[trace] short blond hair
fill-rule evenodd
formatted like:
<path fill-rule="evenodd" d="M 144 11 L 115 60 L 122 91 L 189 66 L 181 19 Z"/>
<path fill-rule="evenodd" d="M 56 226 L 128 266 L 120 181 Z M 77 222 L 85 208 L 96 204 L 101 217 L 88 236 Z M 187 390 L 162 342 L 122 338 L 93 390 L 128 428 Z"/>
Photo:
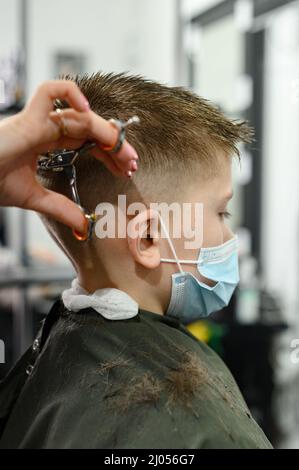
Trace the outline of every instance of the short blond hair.
<path fill-rule="evenodd" d="M 165 201 L 174 200 L 179 190 L 179 185 L 195 175 L 195 168 L 199 168 L 206 177 L 215 173 L 217 166 L 216 154 L 218 150 L 239 156 L 238 142 L 250 143 L 253 139 L 253 130 L 246 121 L 232 120 L 225 116 L 223 112 L 207 100 L 182 87 L 170 87 L 142 77 L 125 74 L 105 73 L 99 72 L 89 76 L 63 77 L 75 82 L 88 100 L 92 110 L 106 119 L 112 118 L 127 119 L 133 115 L 138 115 L 141 124 L 132 126 L 127 131 L 127 139 L 133 146 L 139 155 L 138 170 L 132 181 L 114 177 L 101 162 L 87 155 L 78 160 L 76 164 L 78 187 L 82 205 L 87 211 L 93 211 L 98 203 L 106 201 L 116 203 L 118 194 L 126 194 L 128 202 L 135 201 L 139 198 Z M 64 194 L 70 197 L 70 190 L 67 180 L 63 174 L 56 173 L 43 175 L 42 182 L 46 187 Z"/>

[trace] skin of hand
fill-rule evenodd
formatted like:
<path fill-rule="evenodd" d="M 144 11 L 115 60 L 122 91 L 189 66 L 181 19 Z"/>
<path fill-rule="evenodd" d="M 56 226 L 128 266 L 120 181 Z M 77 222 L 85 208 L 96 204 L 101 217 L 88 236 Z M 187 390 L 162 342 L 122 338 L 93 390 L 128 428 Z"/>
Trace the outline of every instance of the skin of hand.
<path fill-rule="evenodd" d="M 125 140 L 119 152 L 115 154 L 109 154 L 101 150 L 101 145 L 110 146 L 115 144 L 119 133 L 113 125 L 90 110 L 88 102 L 75 83 L 67 80 L 54 80 L 42 83 L 22 111 L 15 115 L 0 121 L 0 206 L 14 206 L 35 211 L 53 218 L 80 232 L 86 228 L 86 220 L 78 206 L 66 197 L 42 187 L 36 178 L 37 162 L 40 154 L 59 148 L 74 149 L 80 147 L 87 139 L 97 142 L 99 146 L 94 148 L 90 153 L 105 164 L 108 169 L 116 176 L 123 177 L 131 177 L 132 173 L 137 170 L 137 162 L 138 156 L 134 148 Z M 53 101 L 57 99 L 66 100 L 70 107 L 57 114 L 53 109 Z M 67 135 L 62 135 L 61 121 L 67 130 Z"/>

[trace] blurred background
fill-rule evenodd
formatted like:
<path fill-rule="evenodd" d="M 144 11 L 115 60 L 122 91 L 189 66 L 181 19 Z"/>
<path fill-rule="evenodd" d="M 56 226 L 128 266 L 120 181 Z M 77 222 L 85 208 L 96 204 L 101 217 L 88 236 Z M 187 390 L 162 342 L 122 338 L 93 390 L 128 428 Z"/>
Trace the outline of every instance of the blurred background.
<path fill-rule="evenodd" d="M 67 73 L 106 71 L 137 73 L 169 85 L 183 85 L 215 103 L 231 118 L 247 118 L 256 131 L 256 143 L 240 147 L 243 162 L 234 166 L 234 199 L 230 206 L 232 228 L 238 232 L 240 239 L 240 266 L 241 282 L 228 307 L 205 320 L 188 326 L 195 336 L 206 342 L 220 354 L 232 372 L 254 416 L 274 446 L 282 448 L 299 448 L 299 324 L 298 320 L 299 280 L 299 0 L 83 0 L 0 0 L 0 119 L 19 111 L 41 81 Z M 50 238 L 36 214 L 12 208 L 0 208 L 0 380 L 31 343 L 53 301 L 69 283 L 74 274 L 69 263 Z"/>

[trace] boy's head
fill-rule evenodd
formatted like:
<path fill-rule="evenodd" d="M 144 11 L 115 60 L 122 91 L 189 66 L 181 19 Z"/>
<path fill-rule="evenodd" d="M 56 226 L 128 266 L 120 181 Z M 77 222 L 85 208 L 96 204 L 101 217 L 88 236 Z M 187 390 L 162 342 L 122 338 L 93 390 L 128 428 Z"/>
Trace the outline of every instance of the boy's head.
<path fill-rule="evenodd" d="M 181 87 L 169 87 L 137 76 L 98 73 L 91 76 L 76 77 L 74 80 L 88 100 L 92 110 L 106 119 L 113 118 L 126 120 L 136 114 L 140 119 L 140 124 L 127 129 L 126 138 L 139 154 L 138 169 L 132 180 L 117 178 L 99 161 L 87 154 L 76 162 L 78 189 L 82 205 L 88 212 L 93 212 L 100 203 L 109 203 L 117 206 L 119 194 L 125 196 L 127 207 L 134 203 L 142 203 L 136 214 L 125 212 L 126 223 L 138 222 L 139 234 L 136 238 L 129 234 L 124 238 L 118 237 L 116 228 L 116 237 L 101 238 L 94 236 L 92 241 L 80 242 L 75 239 L 68 228 L 51 220 L 45 220 L 47 227 L 74 264 L 81 284 L 90 291 L 103 287 L 114 287 L 123 290 L 133 297 L 142 308 L 160 313 L 164 312 L 169 301 L 171 285 L 171 275 L 178 270 L 177 266 L 160 263 L 160 259 L 173 257 L 167 239 L 151 235 L 149 223 L 153 214 L 148 208 L 153 203 L 164 204 L 203 203 L 202 246 L 216 246 L 231 238 L 232 234 L 225 224 L 224 215 L 231 192 L 231 156 L 240 154 L 236 145 L 240 142 L 251 142 L 252 130 L 246 123 L 227 119 L 222 112 L 206 100 Z M 47 187 L 71 197 L 68 181 L 63 173 L 53 173 L 42 177 L 42 183 Z M 175 227 L 169 228 L 178 257 L 193 260 L 198 257 L 199 248 L 186 249 L 183 229 L 180 238 L 173 238 Z M 191 207 L 191 219 L 193 226 L 197 219 Z M 190 266 L 185 269 L 195 273 L 195 268 Z M 170 222 L 175 218 L 170 210 Z"/>

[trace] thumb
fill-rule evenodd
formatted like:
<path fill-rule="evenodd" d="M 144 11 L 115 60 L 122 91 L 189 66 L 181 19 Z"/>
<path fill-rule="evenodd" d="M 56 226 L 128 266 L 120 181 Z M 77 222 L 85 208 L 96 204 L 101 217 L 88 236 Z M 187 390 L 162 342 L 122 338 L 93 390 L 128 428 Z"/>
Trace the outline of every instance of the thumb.
<path fill-rule="evenodd" d="M 35 195 L 34 202 L 31 202 L 30 207 L 26 208 L 37 211 L 44 215 L 52 218 L 60 222 L 81 233 L 86 233 L 86 219 L 78 205 L 65 196 L 50 190 L 44 188 L 40 188 L 39 194 Z"/>

